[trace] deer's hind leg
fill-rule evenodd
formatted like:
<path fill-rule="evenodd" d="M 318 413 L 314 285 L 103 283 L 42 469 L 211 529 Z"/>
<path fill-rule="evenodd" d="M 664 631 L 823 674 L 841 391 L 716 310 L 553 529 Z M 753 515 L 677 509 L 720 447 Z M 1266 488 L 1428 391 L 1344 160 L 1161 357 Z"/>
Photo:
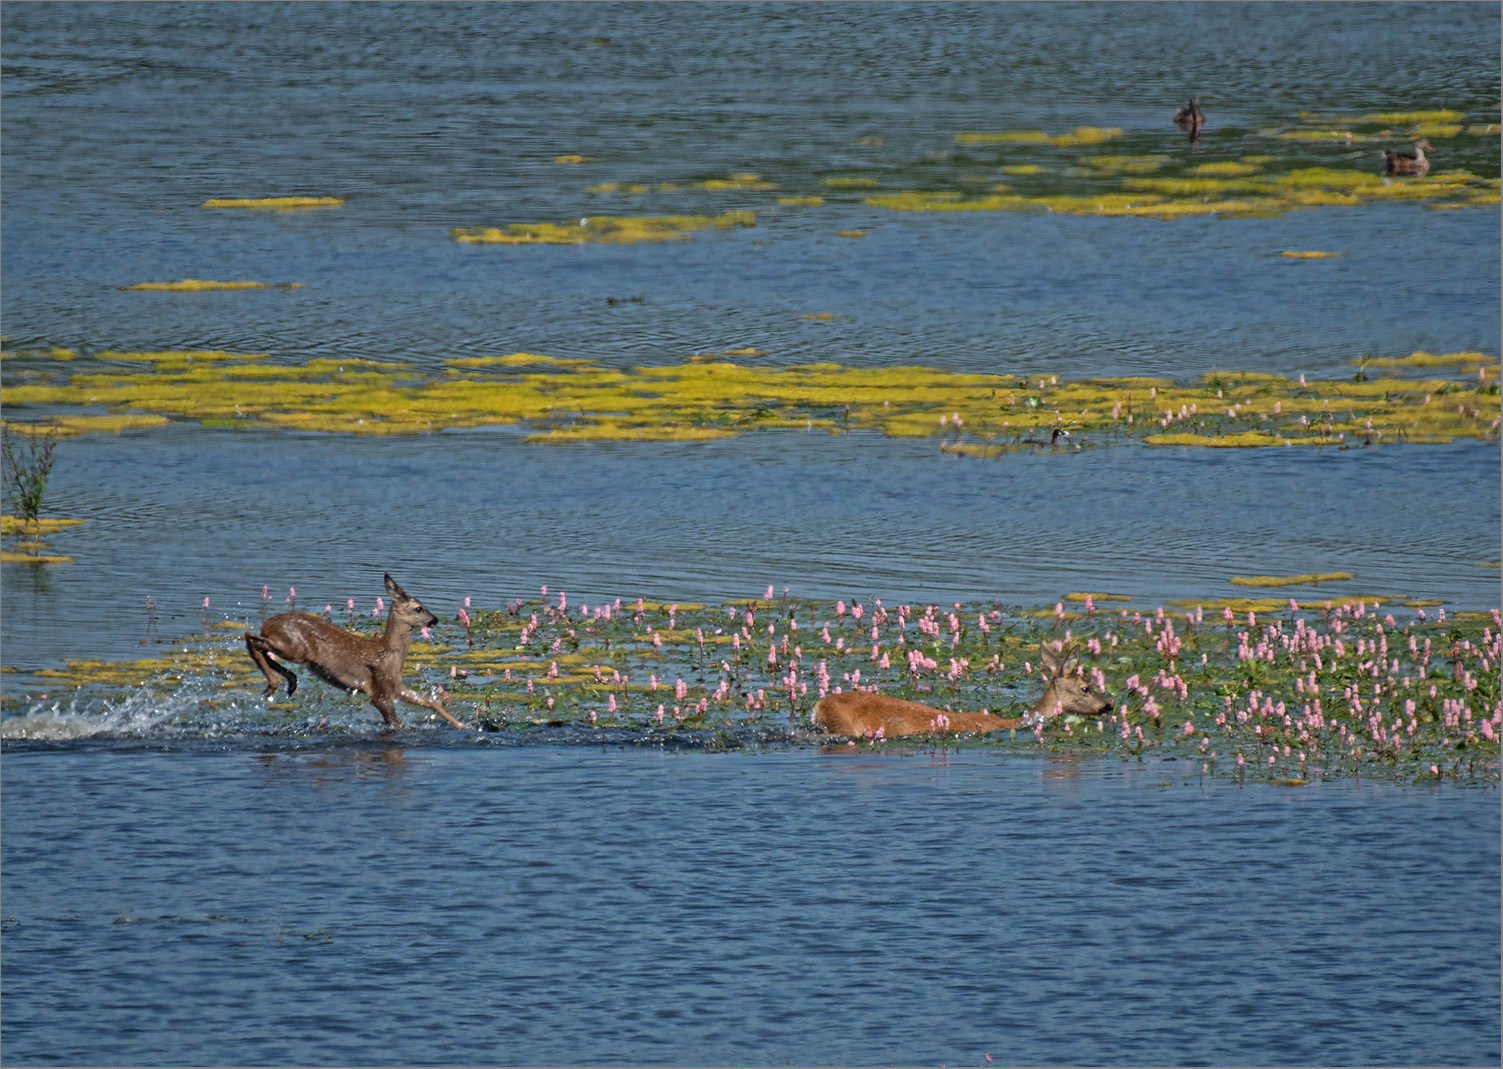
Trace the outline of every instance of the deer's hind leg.
<path fill-rule="evenodd" d="M 290 697 L 295 692 L 297 685 L 297 675 L 289 669 L 272 659 L 271 654 L 275 653 L 274 648 L 264 636 L 251 632 L 246 632 L 244 637 L 249 654 L 258 667 L 270 682 L 263 695 L 268 698 L 275 694 L 281 680 L 285 680 L 287 684 L 287 693 Z"/>

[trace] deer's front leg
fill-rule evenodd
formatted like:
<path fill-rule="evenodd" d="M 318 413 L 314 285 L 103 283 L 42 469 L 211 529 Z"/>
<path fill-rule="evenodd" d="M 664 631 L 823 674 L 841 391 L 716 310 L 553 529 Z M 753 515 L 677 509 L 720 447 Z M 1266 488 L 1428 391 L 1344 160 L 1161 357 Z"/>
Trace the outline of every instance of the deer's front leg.
<path fill-rule="evenodd" d="M 395 712 L 395 700 L 392 695 L 383 693 L 371 693 L 371 702 L 381 714 L 387 728 L 401 728 L 401 723 Z"/>
<path fill-rule="evenodd" d="M 461 729 L 468 729 L 469 726 L 460 721 L 448 712 L 444 705 L 435 699 L 423 695 L 403 685 L 397 695 L 403 700 L 409 703 L 425 707 L 437 713 L 446 719 L 454 726 Z"/>

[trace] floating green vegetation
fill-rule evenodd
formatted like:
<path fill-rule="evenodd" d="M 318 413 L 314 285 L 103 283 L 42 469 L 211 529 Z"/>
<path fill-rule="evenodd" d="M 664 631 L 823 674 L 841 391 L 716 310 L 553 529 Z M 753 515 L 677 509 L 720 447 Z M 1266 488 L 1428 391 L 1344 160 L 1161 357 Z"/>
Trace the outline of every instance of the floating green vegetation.
<path fill-rule="evenodd" d="M 823 180 L 826 186 L 839 189 L 863 189 L 876 188 L 881 184 L 877 178 L 866 176 L 856 177 L 828 177 Z"/>
<path fill-rule="evenodd" d="M 167 425 L 170 421 L 165 416 L 136 413 L 123 413 L 103 415 L 67 415 L 58 417 L 52 424 L 60 436 L 68 437 L 80 434 L 105 433 L 117 434 L 129 430 L 147 430 Z"/>
<path fill-rule="evenodd" d="M 1027 130 L 992 132 L 963 132 L 955 136 L 955 143 L 962 144 L 1014 143 L 1031 144 L 1046 144 L 1058 147 L 1070 147 L 1100 144 L 1122 136 L 1123 132 L 1120 128 L 1104 128 L 1084 126 L 1064 134 L 1050 135 L 1038 130 Z"/>
<path fill-rule="evenodd" d="M 1464 121 L 1465 113 L 1449 110 L 1433 110 L 1429 111 L 1389 112 L 1365 115 L 1350 121 L 1356 125 L 1416 125 L 1425 123 L 1436 124 L 1457 124 Z"/>
<path fill-rule="evenodd" d="M 263 353 L 232 353 L 221 350 L 125 351 L 104 350 L 94 353 L 97 360 L 150 363 L 165 367 L 175 365 L 234 362 L 265 359 L 270 355 Z"/>
<path fill-rule="evenodd" d="M 725 178 L 703 179 L 686 184 L 677 182 L 651 184 L 636 182 L 609 182 L 593 184 L 586 187 L 588 192 L 598 194 L 620 193 L 637 195 L 655 192 L 672 192 L 687 188 L 694 190 L 717 192 L 732 191 L 767 191 L 776 189 L 777 185 L 752 172 L 736 172 Z"/>
<path fill-rule="evenodd" d="M 1466 114 L 1452 110 L 1425 111 L 1376 113 L 1347 117 L 1300 112 L 1297 123 L 1289 127 L 1262 130 L 1263 136 L 1289 141 L 1325 141 L 1338 140 L 1345 143 L 1391 142 L 1422 138 L 1452 138 L 1463 135 L 1475 138 L 1497 136 L 1498 124 L 1466 124 Z"/>
<path fill-rule="evenodd" d="M 1403 357 L 1378 357 L 1368 356 L 1352 359 L 1351 364 L 1362 366 L 1400 368 L 1420 368 L 1453 367 L 1472 369 L 1497 364 L 1498 360 L 1478 351 L 1466 351 L 1444 354 L 1436 354 L 1424 351 L 1418 351 Z"/>
<path fill-rule="evenodd" d="M 40 348 L 15 350 L 0 350 L 0 361 L 7 361 L 20 357 L 35 359 L 48 359 L 58 361 L 72 361 L 78 353 L 72 349 L 50 346 Z"/>
<path fill-rule="evenodd" d="M 1255 447 L 1300 445 L 1336 447 L 1499 437 L 1500 396 L 1492 359 L 1480 353 L 1448 354 L 1433 365 L 1454 369 L 1448 378 L 1357 377 L 1342 382 L 1214 370 L 1190 382 L 1143 378 L 1103 378 L 1070 382 L 1027 369 L 1007 374 L 960 373 L 925 367 L 856 368 L 833 364 L 757 368 L 727 361 L 726 357 L 761 357 L 758 347 L 743 345 L 717 355 L 702 353 L 679 365 L 612 369 L 590 360 L 553 358 L 530 353 L 450 359 L 440 374 L 406 364 L 321 359 L 294 366 L 232 361 L 223 354 L 97 354 L 123 363 L 142 356 L 144 369 L 108 369 L 74 373 L 34 368 L 29 381 L 5 387 L 8 407 L 48 406 L 64 432 L 123 430 L 188 419 L 209 426 L 276 426 L 329 433 L 398 434 L 493 425 L 526 425 L 535 441 L 704 439 L 778 427 L 828 431 L 869 430 L 892 436 L 933 438 L 946 450 L 985 457 L 1041 448 L 1060 451 L 1137 439 L 1156 446 Z M 1431 354 L 1413 354 L 1401 366 L 1430 367 Z M 1394 358 L 1362 357 L 1363 367 L 1373 369 Z"/>
<path fill-rule="evenodd" d="M 1225 161 L 1211 162 L 1195 166 L 1190 173 L 1199 176 L 1222 177 L 1239 177 L 1255 174 L 1260 170 L 1261 166 L 1245 161 Z"/>
<path fill-rule="evenodd" d="M 1016 192 L 1003 185 L 994 186 L 988 195 L 966 195 L 951 189 L 907 189 L 865 197 L 866 205 L 900 211 L 1038 211 L 1090 215 L 1146 217 L 1170 220 L 1196 216 L 1267 218 L 1311 207 L 1354 206 L 1373 201 L 1416 200 L 1435 206 L 1476 206 L 1498 203 L 1498 182 L 1461 170 L 1435 171 L 1424 177 L 1394 180 L 1372 170 L 1317 166 L 1294 167 L 1281 173 L 1268 168 L 1275 158 L 1262 154 L 1189 166 L 1180 173 L 1161 173 L 1175 163 L 1168 156 L 1086 155 L 1076 159 L 1086 170 L 1073 172 L 1098 188 L 1081 189 L 1079 181 L 1050 190 L 1035 183 L 1032 191 Z M 1017 132 L 998 135 L 962 134 L 967 143 L 1013 140 L 1037 142 L 1046 135 Z M 1026 164 L 1003 168 L 1010 173 L 1027 178 Z"/>
<path fill-rule="evenodd" d="M 209 208 L 292 210 L 340 206 L 345 202 L 344 198 L 331 197 L 281 196 L 261 198 L 212 198 L 203 202 L 202 207 Z"/>
<path fill-rule="evenodd" d="M 1342 253 L 1323 251 L 1287 251 L 1280 251 L 1280 256 L 1284 258 L 1304 260 L 1335 258 L 1340 257 Z"/>
<path fill-rule="evenodd" d="M 1288 782 L 1357 775 L 1403 781 L 1497 782 L 1503 711 L 1497 667 L 1503 648 L 1499 612 L 1446 614 L 1443 608 L 1386 611 L 1372 596 L 1299 603 L 1288 599 L 1183 601 L 1184 611 L 1097 608 L 1109 595 L 1077 595 L 1086 608 L 1007 609 L 994 603 L 895 605 L 797 600 L 768 595 L 707 606 L 613 599 L 591 607 L 558 597 L 469 612 L 435 628 L 432 643 L 414 644 L 408 675 L 419 689 L 443 688 L 453 713 L 486 731 L 670 745 L 741 734 L 787 744 L 918 747 L 957 744 L 952 733 L 899 741 L 831 739 L 810 727 L 812 706 L 827 692 L 867 689 L 948 709 L 1020 715 L 1038 698 L 1040 645 L 1075 643 L 1083 672 L 1113 703 L 1100 718 L 1060 717 L 1037 726 L 968 737 L 964 744 L 1062 756 L 1161 755 L 1189 762 L 1189 773 Z M 310 683 L 292 701 L 269 708 L 257 697 L 263 683 L 239 641 L 240 622 L 209 628 L 202 635 L 174 643 L 157 656 L 122 662 L 79 660 L 31 674 L 55 702 L 65 690 L 77 696 L 217 690 L 175 730 L 201 715 L 208 730 L 224 733 L 226 707 L 253 731 L 256 721 L 298 715 L 314 730 L 341 730 L 327 719 L 364 722 L 363 703 Z M 363 616 L 349 623 L 369 634 L 381 623 Z M 32 701 L 8 688 L 12 709 Z"/>
<path fill-rule="evenodd" d="M 446 359 L 444 365 L 458 369 L 472 369 L 498 367 L 507 368 L 532 367 L 577 368 L 596 365 L 599 361 L 583 358 L 560 358 L 524 352 L 505 355 Z"/>
<path fill-rule="evenodd" d="M 225 291 L 259 289 L 302 289 L 301 283 L 270 283 L 254 281 L 217 281 L 194 279 L 184 279 L 171 282 L 146 282 L 120 287 L 126 291 L 156 291 L 181 292 Z"/>
<path fill-rule="evenodd" d="M 37 565 L 58 565 L 72 562 L 74 558 L 67 556 L 14 551 L 10 549 L 2 549 L 0 553 L 0 563 L 21 563 Z"/>
<path fill-rule="evenodd" d="M 740 190 L 759 191 L 773 190 L 777 188 L 775 184 L 762 178 L 758 174 L 749 172 L 734 173 L 724 179 L 706 179 L 691 184 L 691 188 L 712 191 Z"/>
<path fill-rule="evenodd" d="M 1297 585 L 1317 585 L 1324 582 L 1346 581 L 1354 578 L 1353 573 L 1341 572 L 1307 574 L 1281 577 L 1269 576 L 1231 577 L 1228 581 L 1235 585 L 1254 587 L 1281 587 Z"/>
<path fill-rule="evenodd" d="M 1122 155 L 1094 155 L 1081 158 L 1082 163 L 1098 171 L 1125 174 L 1148 174 L 1158 170 L 1170 161 L 1170 157 L 1162 155 L 1144 155 L 1140 156 Z"/>
<path fill-rule="evenodd" d="M 451 228 L 450 233 L 454 240 L 465 243 L 523 245 L 538 244 L 627 244 L 685 239 L 698 230 L 749 227 L 755 225 L 755 214 L 750 211 L 730 211 L 714 215 L 698 215 L 647 217 L 591 216 L 576 224 L 511 224 L 505 228 L 489 227 Z"/>
<path fill-rule="evenodd" d="M 835 232 L 835 237 L 854 239 L 868 237 L 868 232 L 857 229 L 846 229 Z"/>
<path fill-rule="evenodd" d="M 1122 181 L 1121 187 L 1131 192 L 1143 191 L 1163 194 L 1167 196 L 1198 196 L 1208 194 L 1255 192 L 1266 192 L 1270 187 L 1268 183 L 1240 178 L 1200 177 L 1127 178 Z"/>
<path fill-rule="evenodd" d="M 577 154 L 561 154 L 554 157 L 554 163 L 573 165 L 591 162 L 588 156 Z"/>
<path fill-rule="evenodd" d="M 0 536 L 13 537 L 29 534 L 46 535 L 68 528 L 85 524 L 86 520 L 63 518 L 39 518 L 33 522 L 25 522 L 19 517 L 4 514 L 0 519 Z"/>
<path fill-rule="evenodd" d="M 777 204 L 784 206 L 822 206 L 825 202 L 824 198 L 819 196 L 785 196 L 777 198 Z"/>
<path fill-rule="evenodd" d="M 1044 169 L 1041 165 L 1035 164 L 1018 164 L 1014 165 L 1006 165 L 1001 168 L 1004 174 L 1019 176 L 1031 176 L 1043 173 Z"/>
<path fill-rule="evenodd" d="M 1144 441 L 1151 446 L 1173 446 L 1196 445 L 1217 448 L 1249 448 L 1303 444 L 1308 445 L 1335 444 L 1335 440 L 1329 441 L 1322 439 L 1301 439 L 1297 442 L 1275 434 L 1259 431 L 1244 431 L 1217 435 L 1210 439 L 1194 432 L 1170 432 L 1146 435 Z"/>

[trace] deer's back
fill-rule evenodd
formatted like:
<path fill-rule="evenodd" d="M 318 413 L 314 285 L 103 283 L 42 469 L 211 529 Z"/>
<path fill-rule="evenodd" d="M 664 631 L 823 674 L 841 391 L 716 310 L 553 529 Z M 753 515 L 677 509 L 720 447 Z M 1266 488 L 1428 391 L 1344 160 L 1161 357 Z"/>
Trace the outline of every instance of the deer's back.
<path fill-rule="evenodd" d="M 949 731 L 993 731 L 1017 726 L 1019 721 L 976 712 L 947 712 L 923 704 L 862 691 L 826 695 L 817 703 L 813 715 L 813 722 L 828 732 L 855 737 L 876 733 L 879 727 L 885 737 L 930 733 L 941 729 Z"/>
<path fill-rule="evenodd" d="M 379 648 L 379 643 L 346 630 L 320 617 L 300 612 L 285 612 L 269 618 L 261 625 L 261 632 L 285 658 L 303 663 L 316 662 L 327 665 L 365 665 Z"/>

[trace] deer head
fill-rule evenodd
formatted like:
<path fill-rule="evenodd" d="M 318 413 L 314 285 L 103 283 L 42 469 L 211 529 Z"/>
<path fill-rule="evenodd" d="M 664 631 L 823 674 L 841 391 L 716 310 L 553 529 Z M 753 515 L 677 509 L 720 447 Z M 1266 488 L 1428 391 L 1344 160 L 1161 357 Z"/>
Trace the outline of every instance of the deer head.
<path fill-rule="evenodd" d="M 385 587 L 392 600 L 392 619 L 414 628 L 430 627 L 438 622 L 438 618 L 423 606 L 419 600 L 407 594 L 387 573 L 385 577 Z"/>
<path fill-rule="evenodd" d="M 1096 716 L 1110 709 L 1113 703 L 1109 697 L 1093 689 L 1090 682 L 1079 674 L 1078 651 L 1073 644 L 1056 653 L 1047 641 L 1040 646 L 1043 674 L 1048 684 L 1043 695 L 1031 712 L 1034 717 L 1044 719 L 1060 715 Z"/>

